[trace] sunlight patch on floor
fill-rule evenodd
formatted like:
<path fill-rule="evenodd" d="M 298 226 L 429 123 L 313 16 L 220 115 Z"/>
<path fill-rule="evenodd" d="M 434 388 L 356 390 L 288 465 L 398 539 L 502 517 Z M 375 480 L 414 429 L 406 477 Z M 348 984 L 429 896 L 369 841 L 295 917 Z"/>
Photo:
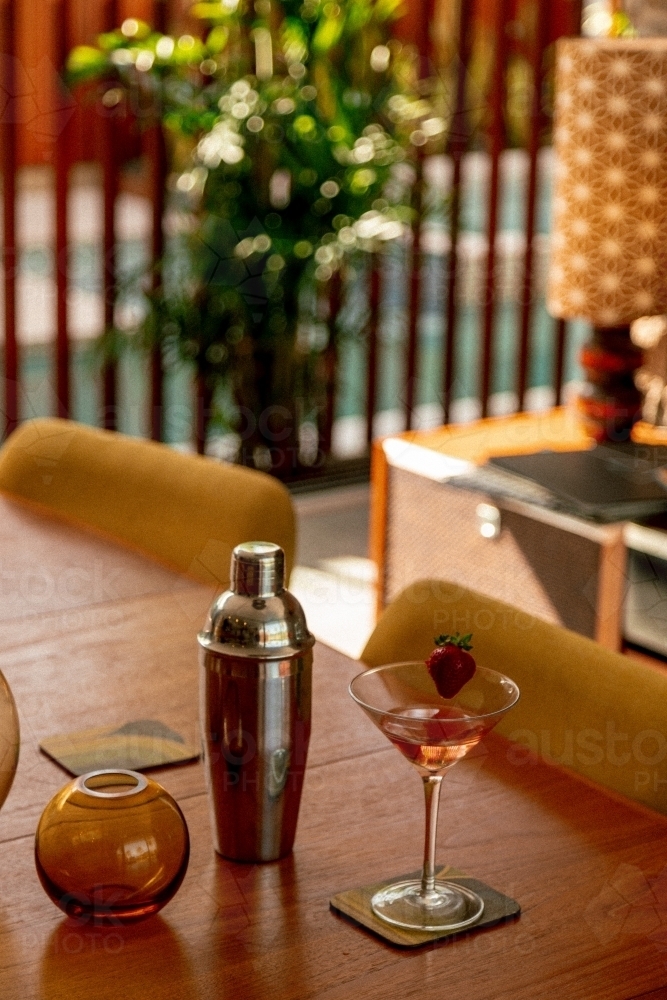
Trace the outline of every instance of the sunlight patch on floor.
<path fill-rule="evenodd" d="M 303 606 L 309 628 L 319 640 L 353 658 L 358 659 L 373 629 L 375 622 L 375 590 L 374 586 L 375 566 L 370 560 L 359 557 L 341 557 L 322 560 L 319 568 L 296 566 L 291 574 L 290 589 Z"/>

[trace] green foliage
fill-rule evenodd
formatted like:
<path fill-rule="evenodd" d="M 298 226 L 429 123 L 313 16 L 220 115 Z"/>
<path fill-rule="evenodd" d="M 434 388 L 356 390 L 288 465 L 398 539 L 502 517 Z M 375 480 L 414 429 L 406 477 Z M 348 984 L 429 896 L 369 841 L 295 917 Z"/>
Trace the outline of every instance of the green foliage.
<path fill-rule="evenodd" d="M 100 79 L 104 87 L 123 88 L 128 106 L 146 107 L 146 94 L 165 130 L 180 206 L 194 221 L 192 237 L 179 245 L 186 262 L 178 268 L 179 278 L 163 282 L 148 298 L 150 309 L 144 332 L 153 341 L 172 341 L 201 374 L 215 382 L 231 379 L 238 392 L 244 363 L 259 351 L 281 354 L 293 359 L 300 295 L 306 285 L 328 283 L 350 255 L 401 237 L 410 221 L 410 168 L 404 165 L 412 143 L 424 144 L 443 132 L 445 125 L 418 91 L 411 55 L 389 37 L 389 25 L 401 12 L 400 0 L 268 0 L 196 3 L 192 11 L 210 25 L 204 38 L 163 36 L 138 20 L 126 20 L 119 30 L 99 36 L 97 48 L 79 47 L 70 54 L 68 72 L 71 83 Z"/>
<path fill-rule="evenodd" d="M 612 15 L 612 19 L 608 35 L 611 37 L 637 37 L 637 32 L 631 20 L 625 12 L 621 11 L 617 11 Z"/>

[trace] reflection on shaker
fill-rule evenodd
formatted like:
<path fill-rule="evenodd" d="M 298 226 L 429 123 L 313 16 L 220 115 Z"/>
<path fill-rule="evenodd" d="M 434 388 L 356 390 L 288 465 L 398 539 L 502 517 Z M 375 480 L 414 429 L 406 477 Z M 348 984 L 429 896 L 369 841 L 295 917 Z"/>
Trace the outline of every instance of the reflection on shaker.
<path fill-rule="evenodd" d="M 313 637 L 308 632 L 303 612 L 295 598 L 284 587 L 284 554 L 278 546 L 267 543 L 247 543 L 235 549 L 232 558 L 231 589 L 220 596 L 213 605 L 204 631 L 199 635 L 201 674 L 201 712 L 202 734 L 216 850 L 224 856 L 238 861 L 270 861 L 290 853 L 294 840 L 310 734 Z"/>
<path fill-rule="evenodd" d="M 223 734 L 223 756 L 229 766 L 242 765 L 245 753 L 242 722 L 240 714 L 238 687 L 235 681 L 231 680 L 226 682 L 224 702 L 222 702 Z"/>
<path fill-rule="evenodd" d="M 281 794 L 285 786 L 289 772 L 290 756 L 290 750 L 282 748 L 277 750 L 272 753 L 267 786 L 269 795 L 273 798 Z"/>

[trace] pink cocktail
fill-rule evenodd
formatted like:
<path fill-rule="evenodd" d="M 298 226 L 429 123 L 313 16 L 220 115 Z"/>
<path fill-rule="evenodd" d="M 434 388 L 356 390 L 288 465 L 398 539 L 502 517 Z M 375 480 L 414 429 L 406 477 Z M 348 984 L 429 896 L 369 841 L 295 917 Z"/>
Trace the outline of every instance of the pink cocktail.
<path fill-rule="evenodd" d="M 406 928 L 430 931 L 464 928 L 479 920 L 483 912 L 483 900 L 466 886 L 435 878 L 435 857 L 438 805 L 442 778 L 448 769 L 468 754 L 518 700 L 520 691 L 514 681 L 495 671 L 480 666 L 453 699 L 441 698 L 425 663 L 419 661 L 382 666 L 360 673 L 350 684 L 350 694 L 397 749 L 417 768 L 424 782 L 426 817 L 424 862 L 421 880 L 402 881 L 385 887 L 372 898 L 372 908 L 377 916 L 389 923 Z"/>

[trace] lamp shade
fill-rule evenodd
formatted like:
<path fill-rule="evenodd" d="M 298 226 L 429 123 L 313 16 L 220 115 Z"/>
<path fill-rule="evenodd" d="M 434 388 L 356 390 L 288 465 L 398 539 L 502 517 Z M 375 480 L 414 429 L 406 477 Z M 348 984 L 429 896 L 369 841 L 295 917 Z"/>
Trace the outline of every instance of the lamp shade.
<path fill-rule="evenodd" d="M 556 162 L 552 231 L 552 247 L 547 296 L 548 310 L 561 318 L 583 318 L 602 328 L 627 324 L 640 316 L 667 312 L 667 38 L 637 39 L 561 39 L 557 45 L 554 143 Z"/>

